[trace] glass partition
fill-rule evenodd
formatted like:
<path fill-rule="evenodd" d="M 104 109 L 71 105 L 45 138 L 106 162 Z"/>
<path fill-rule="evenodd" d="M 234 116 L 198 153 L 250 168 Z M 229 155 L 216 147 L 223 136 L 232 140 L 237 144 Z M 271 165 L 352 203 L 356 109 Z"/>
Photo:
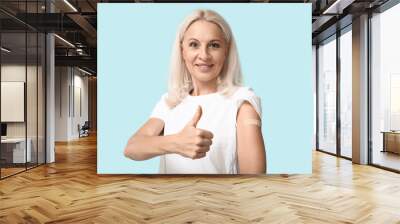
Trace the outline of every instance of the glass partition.
<path fill-rule="evenodd" d="M 1 143 L 1 156 L 2 166 L 1 175 L 4 177 L 20 172 L 26 169 L 26 162 L 31 162 L 31 152 L 28 144 L 28 152 L 26 141 L 26 93 L 26 76 L 27 72 L 26 59 L 26 32 L 4 33 L 1 34 L 1 45 L 2 49 L 1 56 L 1 104 L 0 108 L 1 112 L 1 121 L 3 128 Z"/>
<path fill-rule="evenodd" d="M 45 46 L 46 42 L 45 35 L 35 28 L 15 18 L 24 15 L 24 13 L 40 13 L 44 12 L 44 1 L 0 1 L 0 7 L 7 10 L 15 10 L 10 14 L 0 12 L 0 39 L 1 53 L 0 62 L 1 100 L 0 111 L 1 131 L 2 137 L 0 147 L 0 177 L 1 179 L 41 164 L 45 163 L 45 61 L 46 57 Z"/>
<path fill-rule="evenodd" d="M 38 72 L 37 77 L 37 103 L 38 101 L 37 110 L 37 150 L 37 161 L 39 165 L 45 163 L 45 157 L 46 159 L 45 150 L 45 92 L 46 94 L 45 87 L 46 87 L 45 82 L 45 69 L 46 61 L 45 63 L 46 58 L 45 45 L 46 43 L 45 34 L 41 33 L 38 33 L 38 61 L 37 68 Z"/>

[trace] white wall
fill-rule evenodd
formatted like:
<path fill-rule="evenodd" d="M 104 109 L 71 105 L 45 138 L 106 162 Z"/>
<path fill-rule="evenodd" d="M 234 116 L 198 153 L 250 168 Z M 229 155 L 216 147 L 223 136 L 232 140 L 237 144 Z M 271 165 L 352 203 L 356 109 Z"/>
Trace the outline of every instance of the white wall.
<path fill-rule="evenodd" d="M 55 113 L 55 120 L 56 125 L 55 138 L 56 141 L 67 141 L 79 138 L 78 128 L 78 124 L 83 125 L 88 119 L 88 78 L 81 72 L 75 68 L 69 67 L 56 67 Z"/>
<path fill-rule="evenodd" d="M 14 64 L 6 64 L 1 66 L 1 81 L 10 82 L 14 81 L 23 82 L 27 83 L 25 79 L 27 74 L 28 82 L 29 86 L 27 88 L 27 106 L 28 136 L 34 132 L 36 137 L 36 124 L 37 118 L 36 111 L 37 107 L 36 90 L 36 66 L 29 66 Z M 25 122 L 7 122 L 8 126 L 7 129 L 7 133 L 8 137 L 25 137 Z M 2 110 L 6 110 L 8 108 L 2 108 Z M 39 105 L 40 108 L 43 105 Z M 41 72 L 41 70 L 38 71 Z"/>
<path fill-rule="evenodd" d="M 66 67 L 56 67 L 55 70 L 55 141 L 68 141 L 68 122 L 69 110 L 68 112 L 69 104 L 68 102 L 69 98 L 68 94 L 69 78 L 70 80 L 69 73 L 69 69 Z"/>
<path fill-rule="evenodd" d="M 72 130 L 72 134 L 73 136 L 77 136 L 79 135 L 78 130 L 77 128 L 78 124 L 83 125 L 85 121 L 88 121 L 88 78 L 86 75 L 85 77 L 81 76 L 82 73 L 77 73 L 80 75 L 75 75 L 77 70 L 75 70 L 74 83 L 74 94 L 75 94 L 74 98 L 75 102 L 74 107 L 74 112 L 75 110 L 74 116 L 72 120 L 72 127 L 74 127 Z"/>

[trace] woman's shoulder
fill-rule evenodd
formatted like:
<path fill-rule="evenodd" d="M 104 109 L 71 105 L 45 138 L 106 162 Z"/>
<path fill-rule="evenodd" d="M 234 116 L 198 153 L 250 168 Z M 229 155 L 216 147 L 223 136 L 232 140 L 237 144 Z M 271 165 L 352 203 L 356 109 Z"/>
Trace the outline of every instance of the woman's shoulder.
<path fill-rule="evenodd" d="M 168 92 L 166 92 L 162 94 L 161 95 L 158 100 L 157 105 L 158 107 L 162 107 L 168 109 L 169 109 L 168 102 Z"/>
<path fill-rule="evenodd" d="M 260 97 L 258 97 L 253 89 L 249 87 L 241 86 L 240 88 L 239 86 L 234 94 L 234 100 L 237 107 L 238 108 L 245 102 L 247 102 L 251 104 L 259 115 L 261 118 L 261 101 Z"/>
<path fill-rule="evenodd" d="M 166 101 L 168 97 L 168 92 L 164 93 L 162 93 L 158 100 L 158 103 L 162 103 L 160 104 L 165 103 L 166 103 Z"/>
<path fill-rule="evenodd" d="M 255 92 L 251 87 L 245 86 L 238 86 L 235 91 L 233 95 L 234 98 L 237 99 L 250 98 L 257 97 L 257 96 Z"/>
<path fill-rule="evenodd" d="M 161 96 L 161 99 L 166 99 L 168 96 L 168 92 L 164 92 Z"/>

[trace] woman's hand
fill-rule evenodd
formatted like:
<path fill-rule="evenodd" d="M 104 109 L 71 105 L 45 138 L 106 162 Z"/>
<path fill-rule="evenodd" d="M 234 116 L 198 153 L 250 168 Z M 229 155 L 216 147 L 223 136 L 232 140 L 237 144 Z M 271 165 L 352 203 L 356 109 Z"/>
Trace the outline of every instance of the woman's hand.
<path fill-rule="evenodd" d="M 198 159 L 206 156 L 206 154 L 210 149 L 212 142 L 213 134 L 209 131 L 197 128 L 196 129 L 197 124 L 200 119 L 202 115 L 202 110 L 200 106 L 199 106 L 193 118 L 179 133 L 175 135 L 176 139 L 175 143 L 177 147 L 175 152 L 183 156 L 194 159 Z"/>
<path fill-rule="evenodd" d="M 179 133 L 165 136 L 160 136 L 164 128 L 164 123 L 162 120 L 155 118 L 151 118 L 129 139 L 124 151 L 125 156 L 134 160 L 141 161 L 165 154 L 176 153 L 188 158 L 197 159 L 204 157 L 209 150 L 212 143 L 213 134 L 209 131 L 196 128 L 196 126 L 202 115 L 201 107 L 199 107 L 196 112 L 193 118 Z"/>

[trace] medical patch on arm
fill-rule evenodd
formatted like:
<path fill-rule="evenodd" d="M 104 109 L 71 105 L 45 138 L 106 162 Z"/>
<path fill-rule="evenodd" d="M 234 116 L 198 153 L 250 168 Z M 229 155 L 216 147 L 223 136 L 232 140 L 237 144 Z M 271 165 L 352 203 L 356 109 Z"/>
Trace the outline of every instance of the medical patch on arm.
<path fill-rule="evenodd" d="M 261 127 L 261 121 L 257 119 L 252 119 L 248 118 L 250 119 L 245 119 L 239 123 L 237 124 L 240 125 L 254 125 L 260 127 Z"/>

